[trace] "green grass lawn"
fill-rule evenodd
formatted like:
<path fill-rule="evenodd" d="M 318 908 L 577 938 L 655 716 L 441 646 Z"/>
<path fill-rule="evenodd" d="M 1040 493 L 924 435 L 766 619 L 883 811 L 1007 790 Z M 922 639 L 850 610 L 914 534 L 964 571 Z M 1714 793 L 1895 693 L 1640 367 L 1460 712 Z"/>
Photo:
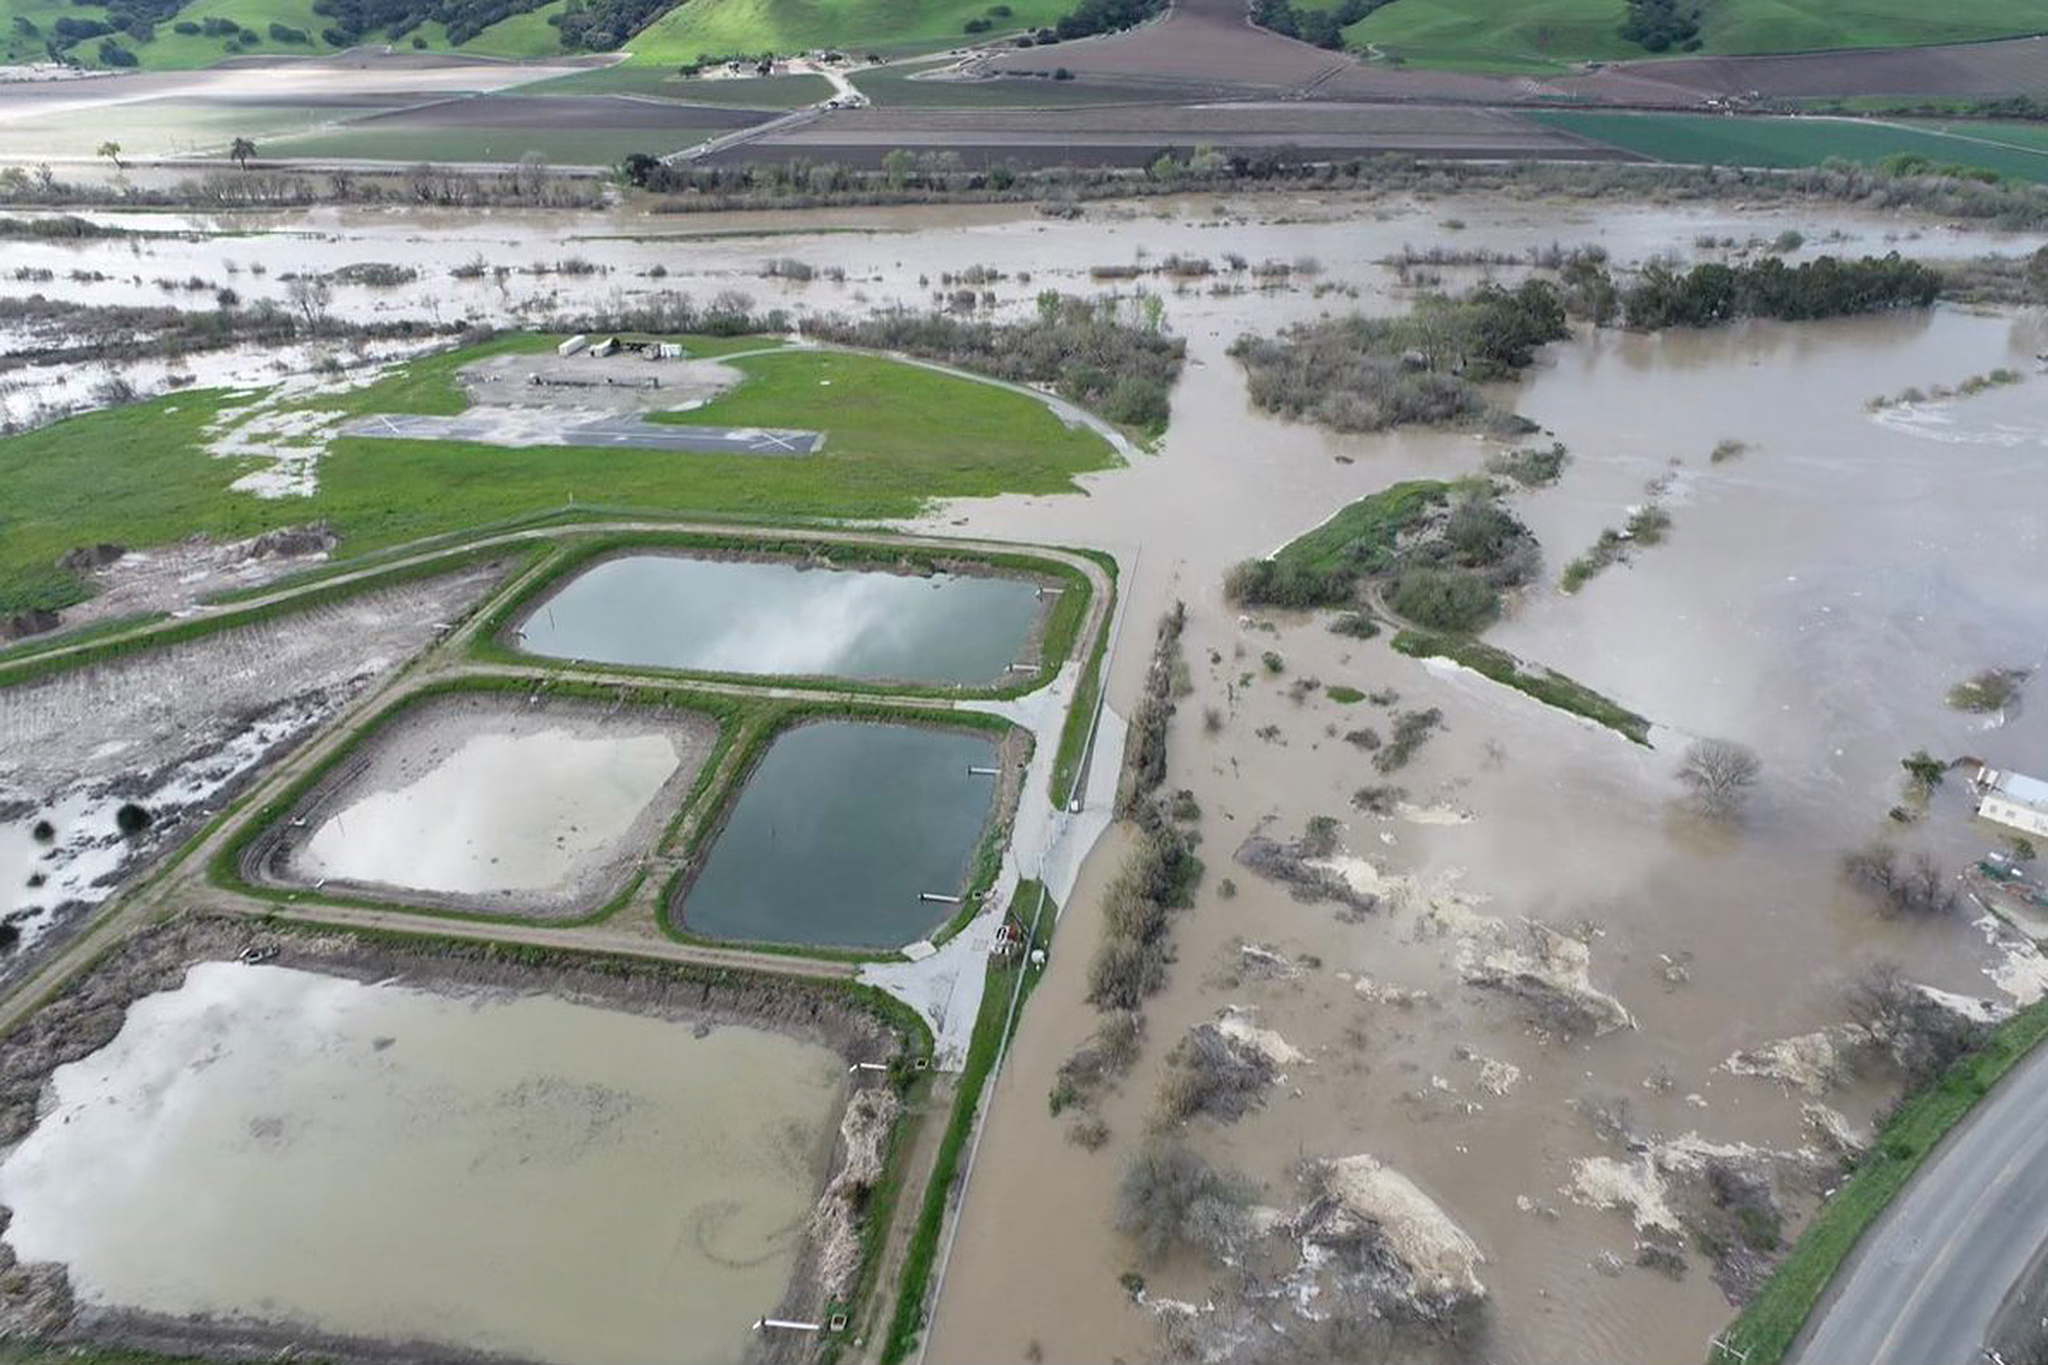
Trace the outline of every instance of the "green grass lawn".
<path fill-rule="evenodd" d="M 1531 71 L 1587 59 L 1612 60 L 1653 56 L 1619 36 L 1625 10 L 1620 0 L 1395 0 L 1347 29 L 1346 38 L 1355 48 L 1371 44 L 1416 65 L 1478 70 Z M 1704 7 L 1703 53 L 1748 54 L 1839 48 L 1886 47 L 1983 39 L 2048 30 L 2048 15 L 2036 0 L 1972 0 L 1951 4 L 1928 4 L 1921 0 L 1719 0 Z"/>
<path fill-rule="evenodd" d="M 1923 155 L 1933 161 L 1985 168 L 2013 178 L 2048 183 L 2048 139 L 2038 139 L 2039 151 L 2019 144 L 2032 136 L 2007 134 L 1994 142 L 1982 125 L 1969 126 L 1969 137 L 1856 120 L 1817 118 L 1754 118 L 1710 115 L 1634 114 L 1555 109 L 1527 115 L 1545 125 L 1670 162 L 1785 168 L 1817 165 L 1833 156 L 1872 165 L 1899 152 Z"/>
<path fill-rule="evenodd" d="M 557 165 L 614 165 L 634 151 L 661 155 L 686 147 L 727 130 L 675 128 L 634 129 L 561 127 L 553 128 L 491 128 L 429 126 L 382 120 L 371 125 L 342 127 L 304 136 L 259 143 L 263 156 L 357 159 L 408 162 L 516 162 L 528 152 L 537 152 Z"/>
<path fill-rule="evenodd" d="M 985 15 L 995 0 L 685 0 L 650 25 L 627 44 L 635 62 L 675 66 L 708 55 L 772 52 L 787 54 L 827 47 L 864 53 L 944 47 L 968 41 L 964 23 Z M 1071 0 L 1007 0 L 1012 15 L 994 20 L 994 33 L 1053 23 L 1072 8 Z"/>
<path fill-rule="evenodd" d="M 340 531 L 344 557 L 574 502 L 716 516 L 881 518 L 913 515 L 930 497 L 1071 491 L 1075 475 L 1113 463 L 1111 447 L 1092 433 L 1070 429 L 1034 400 L 1004 389 L 868 356 L 793 351 L 735 361 L 748 378 L 737 389 L 679 420 L 819 428 L 828 434 L 824 453 L 803 459 L 544 447 L 516 449 L 460 443 L 339 437 L 330 442 L 312 498 L 265 499 L 228 490 L 228 484 L 263 461 L 212 457 L 204 428 L 217 417 L 264 399 L 245 390 L 188 392 L 86 415 L 0 441 L 0 612 L 76 601 L 84 588 L 74 576 L 52 566 L 77 545 L 109 540 L 136 547 L 163 544 L 196 532 L 230 539 L 323 518 Z M 297 398 L 285 407 L 343 414 L 460 412 L 467 404 L 453 371 L 485 354 L 550 346 L 552 338 L 520 335 L 424 359 L 351 392 Z"/>

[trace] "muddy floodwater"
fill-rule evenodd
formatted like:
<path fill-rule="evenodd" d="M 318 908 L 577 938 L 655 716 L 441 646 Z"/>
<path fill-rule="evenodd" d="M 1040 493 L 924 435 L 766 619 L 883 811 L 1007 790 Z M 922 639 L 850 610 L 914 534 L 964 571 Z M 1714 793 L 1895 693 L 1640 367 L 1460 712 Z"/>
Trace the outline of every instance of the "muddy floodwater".
<path fill-rule="evenodd" d="M 479 993 L 462 998 L 275 967 L 213 962 L 194 965 L 181 988 L 138 1000 L 110 1045 L 55 1072 L 40 1123 L 0 1164 L 0 1200 L 14 1211 L 7 1239 L 22 1259 L 64 1263 L 77 1296 L 97 1311 L 238 1318 L 330 1336 L 427 1343 L 566 1365 L 729 1362 L 745 1352 L 754 1318 L 774 1308 L 790 1276 L 807 1208 L 829 1159 L 845 1068 L 829 1049 L 750 1027 L 720 1027 L 698 1036 L 689 1026 L 536 996 Z"/>
<path fill-rule="evenodd" d="M 543 913 L 593 908 L 666 822 L 709 748 L 716 727 L 709 719 L 628 710 L 614 715 L 578 706 L 527 707 L 523 701 L 492 696 L 434 701 L 400 717 L 374 738 L 368 760 L 344 763 L 342 775 L 284 831 L 283 865 L 293 881 L 340 883 Z"/>
<path fill-rule="evenodd" d="M 975 846 L 993 808 L 998 778 L 968 771 L 997 766 L 997 744 L 988 735 L 911 726 L 827 722 L 804 725 L 779 735 L 745 786 L 682 904 L 682 919 L 691 932 L 716 938 L 871 948 L 895 947 L 914 941 L 954 915 L 954 904 L 921 901 L 922 892 L 958 897 L 966 883 Z"/>
<path fill-rule="evenodd" d="M 584 571 L 521 621 L 516 631 L 525 650 L 553 657 L 720 673 L 828 676 L 938 684 L 985 685 L 1001 681 L 1021 651 L 1040 610 L 1037 587 L 1021 579 L 949 573 L 925 575 L 805 567 L 787 563 L 707 560 L 667 554 L 638 554 L 610 559 Z"/>

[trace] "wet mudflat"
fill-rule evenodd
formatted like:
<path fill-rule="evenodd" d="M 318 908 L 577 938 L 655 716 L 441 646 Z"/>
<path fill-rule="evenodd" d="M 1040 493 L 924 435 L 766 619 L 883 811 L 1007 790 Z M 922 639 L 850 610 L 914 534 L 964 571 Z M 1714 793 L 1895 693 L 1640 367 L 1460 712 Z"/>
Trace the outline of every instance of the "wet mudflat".
<path fill-rule="evenodd" d="M 23 1260 L 63 1262 L 76 1295 L 95 1312 L 238 1319 L 325 1337 L 436 1344 L 453 1350 L 578 1365 L 732 1361 L 745 1351 L 753 1318 L 776 1307 L 792 1270 L 807 1207 L 823 1177 L 844 1085 L 843 1064 L 830 1049 L 749 1027 L 692 1027 L 538 996 L 485 993 L 459 997 L 275 967 L 212 962 L 193 966 L 182 987 L 138 1000 L 111 1044 L 55 1073 L 40 1124 L 0 1165 L 0 1200 L 14 1211 L 7 1239 Z"/>
<path fill-rule="evenodd" d="M 665 824 L 713 742 L 716 723 L 700 716 L 565 705 L 530 707 L 516 697 L 487 695 L 434 700 L 400 715 L 373 739 L 371 753 L 317 793 L 284 833 L 283 865 L 292 880 L 424 895 L 487 909 L 559 914 L 596 908 Z"/>
<path fill-rule="evenodd" d="M 953 916 L 955 905 L 921 901 L 923 892 L 957 897 L 965 886 L 976 844 L 993 810 L 998 779 L 967 770 L 997 765 L 997 743 L 989 735 L 927 727 L 818 721 L 778 735 L 746 784 L 680 906 L 680 921 L 693 934 L 722 939 L 887 949 L 913 942 Z"/>
<path fill-rule="evenodd" d="M 971 686 L 999 684 L 1022 650 L 1041 608 L 1036 586 L 1021 579 L 953 573 L 914 575 L 875 570 L 831 569 L 762 561 L 701 559 L 671 554 L 632 554 L 606 560 L 580 573 L 517 624 L 518 643 L 531 652 L 552 657 L 717 673 L 820 676 Z"/>

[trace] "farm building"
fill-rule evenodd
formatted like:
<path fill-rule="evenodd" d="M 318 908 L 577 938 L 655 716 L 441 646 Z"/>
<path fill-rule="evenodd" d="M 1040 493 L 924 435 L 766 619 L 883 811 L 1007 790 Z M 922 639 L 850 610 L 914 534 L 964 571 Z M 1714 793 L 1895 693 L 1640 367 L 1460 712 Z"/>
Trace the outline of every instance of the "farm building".
<path fill-rule="evenodd" d="M 2034 836 L 2048 837 L 2048 782 L 2009 771 L 2004 771 L 1982 766 L 1974 782 L 1979 797 L 1978 814 L 1984 818 Z"/>

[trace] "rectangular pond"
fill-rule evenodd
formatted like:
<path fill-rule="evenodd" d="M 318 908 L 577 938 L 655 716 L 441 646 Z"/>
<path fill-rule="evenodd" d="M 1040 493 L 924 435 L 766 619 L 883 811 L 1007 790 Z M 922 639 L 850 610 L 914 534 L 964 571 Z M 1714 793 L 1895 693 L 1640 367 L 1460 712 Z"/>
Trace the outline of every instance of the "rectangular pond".
<path fill-rule="evenodd" d="M 592 909 L 606 900 L 662 831 L 716 739 L 716 722 L 697 713 L 567 702 L 532 704 L 515 694 L 483 693 L 430 699 L 388 721 L 303 803 L 264 864 L 268 873 L 294 883 L 341 885 L 388 898 L 413 898 L 510 913 L 556 916 Z"/>
<path fill-rule="evenodd" d="M 833 721 L 802 725 L 778 735 L 745 785 L 684 898 L 680 916 L 685 929 L 702 936 L 734 940 L 865 948 L 896 948 L 923 937 L 956 913 L 956 906 L 919 900 L 922 892 L 957 896 L 963 891 L 976 847 L 995 808 L 999 779 L 968 770 L 998 766 L 998 742 L 990 735 L 928 727 Z"/>
<path fill-rule="evenodd" d="M 581 571 L 515 625 L 511 641 L 529 652 L 551 657 L 715 673 L 793 675 L 965 686 L 999 685 L 1027 648 L 1045 603 L 1035 583 L 1022 578 L 956 573 L 909 574 L 877 569 L 834 569 L 763 560 L 719 560 L 656 552 L 611 557 Z"/>
<path fill-rule="evenodd" d="M 749 1026 L 701 1027 L 534 995 L 472 990 L 456 995 L 271 966 L 200 962 L 177 988 L 138 999 L 110 1044 L 53 1072 L 38 1125 L 0 1163 L 0 1199 L 14 1214 L 5 1238 L 22 1260 L 61 1262 L 82 1305 L 176 1317 L 211 1315 L 336 1337 L 448 1346 L 451 1359 L 476 1353 L 571 1365 L 723 1365 L 747 1355 L 755 1317 L 777 1310 L 796 1266 L 809 1212 L 829 1166 L 846 1089 L 844 1058 L 827 1047 Z"/>

